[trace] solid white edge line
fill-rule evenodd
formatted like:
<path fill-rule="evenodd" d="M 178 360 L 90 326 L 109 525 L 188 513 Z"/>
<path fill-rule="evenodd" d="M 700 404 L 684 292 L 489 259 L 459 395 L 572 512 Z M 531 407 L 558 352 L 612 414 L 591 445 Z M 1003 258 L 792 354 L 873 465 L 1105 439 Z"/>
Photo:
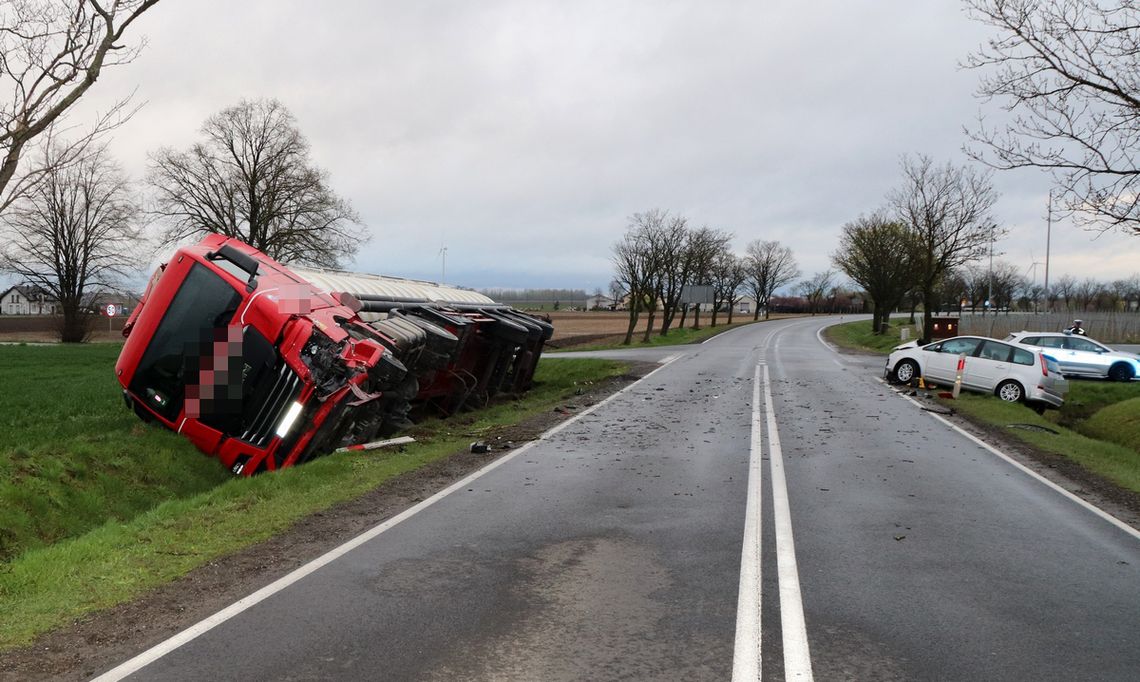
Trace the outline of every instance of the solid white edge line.
<path fill-rule="evenodd" d="M 813 675 L 796 559 L 789 503 L 781 449 L 772 400 L 768 368 L 766 364 L 763 368 L 763 384 L 766 416 L 776 544 L 778 587 L 780 606 L 785 679 L 812 681 Z"/>
<path fill-rule="evenodd" d="M 289 586 L 414 515 L 426 509 L 450 494 L 465 487 L 482 476 L 508 462 L 577 421 L 621 396 L 672 362 L 675 355 L 640 379 L 543 433 L 537 438 L 411 507 L 273 582 L 93 679 L 92 682 L 115 682 L 128 676 Z"/>
<path fill-rule="evenodd" d="M 824 326 L 817 330 L 816 337 L 819 342 L 826 348 L 838 355 L 839 351 L 837 347 L 824 339 L 822 335 L 824 330 L 839 323 L 835 322 Z"/>
<path fill-rule="evenodd" d="M 762 455 L 760 391 L 761 367 L 758 363 L 755 369 L 752 404 L 752 419 L 744 534 L 741 558 L 732 676 L 732 682 L 756 681 L 760 679 L 762 650 L 761 643 L 761 573 Z"/>
<path fill-rule="evenodd" d="M 1140 531 L 1118 518 L 1112 515 L 1022 464 L 1010 456 L 966 431 L 960 427 L 939 415 L 932 412 L 927 411 L 928 415 L 962 435 L 974 443 L 990 452 L 1036 480 L 1137 539 L 1140 539 Z M 921 408 L 922 404 L 908 396 L 892 389 L 893 393 Z M 890 388 L 889 384 L 880 377 L 874 377 L 877 381 Z"/>

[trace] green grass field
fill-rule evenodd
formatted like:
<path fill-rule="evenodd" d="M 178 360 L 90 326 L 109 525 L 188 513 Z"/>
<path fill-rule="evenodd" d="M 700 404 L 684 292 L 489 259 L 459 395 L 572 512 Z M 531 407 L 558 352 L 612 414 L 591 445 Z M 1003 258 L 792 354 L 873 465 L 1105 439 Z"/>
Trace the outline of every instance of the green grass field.
<path fill-rule="evenodd" d="M 956 410 L 979 422 L 998 427 L 1011 436 L 1049 452 L 1066 456 L 1091 471 L 1129 490 L 1140 493 L 1140 382 L 1124 383 L 1076 379 L 1069 382 L 1070 390 L 1062 407 L 1040 416 L 1022 405 L 1005 403 L 992 396 L 964 393 L 952 405 Z M 891 332 L 885 335 L 873 335 L 869 320 L 829 327 L 825 335 L 834 343 L 843 347 L 885 354 L 901 342 L 893 319 Z M 1048 427 L 1060 434 L 1008 427 L 1015 423 Z"/>
<path fill-rule="evenodd" d="M 0 523 L 6 548 L 0 575 L 0 650 L 28 643 L 35 636 L 88 612 L 121 603 L 210 561 L 270 537 L 305 516 L 356 497 L 405 472 L 449 456 L 494 427 L 517 422 L 572 398 L 582 387 L 626 371 L 622 364 L 595 360 L 559 360 L 540 363 L 535 386 L 523 399 L 505 401 L 453 420 L 432 420 L 416 427 L 417 442 L 400 449 L 333 455 L 296 468 L 248 479 L 234 478 L 214 459 L 204 456 L 175 434 L 144 425 L 124 407 L 111 371 L 119 346 L 0 346 L 0 367 L 4 367 L 4 390 L 0 398 L 0 469 L 4 474 L 0 495 Z"/>

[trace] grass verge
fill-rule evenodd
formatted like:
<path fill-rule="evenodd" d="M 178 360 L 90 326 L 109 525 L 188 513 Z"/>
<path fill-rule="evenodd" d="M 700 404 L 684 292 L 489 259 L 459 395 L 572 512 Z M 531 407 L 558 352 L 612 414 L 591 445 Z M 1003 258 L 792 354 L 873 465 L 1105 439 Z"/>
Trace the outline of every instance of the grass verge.
<path fill-rule="evenodd" d="M 535 388 L 522 398 L 501 403 L 459 419 L 428 422 L 416 427 L 417 442 L 399 450 L 343 454 L 326 457 L 301 467 L 250 479 L 232 479 L 217 462 L 190 449 L 168 454 L 180 464 L 221 470 L 220 480 L 210 480 L 181 495 L 164 489 L 151 497 L 151 507 L 122 519 L 115 513 L 101 518 L 87 509 L 66 511 L 67 498 L 59 497 L 56 515 L 87 514 L 90 530 L 50 544 L 46 538 L 0 566 L 0 650 L 28 644 L 36 635 L 70 622 L 88 612 L 120 604 L 215 559 L 261 541 L 285 529 L 304 516 L 357 497 L 399 475 L 456 453 L 474 438 L 497 426 L 512 424 L 560 404 L 586 385 L 623 373 L 627 368 L 619 363 L 591 360 L 561 360 L 540 363 Z M 83 428 L 74 427 L 71 441 L 53 448 L 49 443 L 32 444 L 27 456 L 13 457 L 10 445 L 0 452 L 5 462 L 34 460 L 36 453 L 54 451 L 58 467 L 71 468 L 68 443 L 83 442 Z M 48 403 L 40 406 L 40 421 L 67 420 Z M 96 346 L 65 350 L 100 361 L 107 359 Z M 136 479 L 129 475 L 118 483 L 124 489 L 133 488 Z M 25 483 L 36 481 L 35 472 L 27 472 Z M 13 384 L 8 392 L 18 392 L 26 387 Z M 141 467 L 124 467 L 129 473 Z M 44 484 L 49 489 L 59 481 Z"/>
<path fill-rule="evenodd" d="M 844 348 L 887 354 L 895 347 L 906 342 L 901 339 L 901 331 L 905 329 L 909 330 L 909 340 L 919 338 L 918 327 L 908 323 L 909 317 L 892 319 L 886 334 L 875 334 L 870 320 L 847 323 L 827 327 L 824 333 L 825 337 L 834 344 Z"/>
<path fill-rule="evenodd" d="M 1127 490 L 1140 494 L 1140 452 L 1124 445 L 1088 436 L 1055 423 L 1056 414 L 1039 415 L 1019 404 L 1006 403 L 992 397 L 973 394 L 962 394 L 952 407 L 974 421 L 998 428 L 1003 434 L 1017 439 L 1045 452 L 1061 455 L 1079 464 L 1085 469 L 1102 477 Z M 1138 403 L 1132 411 L 1133 420 L 1140 414 L 1140 401 L 1129 401 Z M 1126 404 L 1119 403 L 1102 411 L 1104 412 Z"/>

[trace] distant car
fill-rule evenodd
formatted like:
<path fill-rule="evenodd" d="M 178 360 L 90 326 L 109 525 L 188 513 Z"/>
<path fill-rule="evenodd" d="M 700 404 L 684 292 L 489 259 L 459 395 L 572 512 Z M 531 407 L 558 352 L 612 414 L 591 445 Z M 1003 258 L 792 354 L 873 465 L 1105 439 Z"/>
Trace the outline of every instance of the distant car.
<path fill-rule="evenodd" d="M 1116 351 L 1088 337 L 1071 334 L 1021 331 L 1010 334 L 1005 340 L 1017 344 L 1038 348 L 1057 361 L 1063 375 L 1074 376 L 1107 378 L 1116 381 L 1129 381 L 1140 376 L 1140 356 L 1128 352 Z"/>
<path fill-rule="evenodd" d="M 886 375 L 900 383 L 908 383 L 918 377 L 943 385 L 955 383 L 959 355 L 966 355 L 962 383 L 963 389 L 992 394 L 1007 402 L 1024 402 L 1034 408 L 1061 407 L 1069 384 L 1062 375 L 1056 362 L 1047 357 L 1040 351 L 984 337 L 960 336 L 920 346 L 914 341 L 895 348 L 887 358 Z"/>

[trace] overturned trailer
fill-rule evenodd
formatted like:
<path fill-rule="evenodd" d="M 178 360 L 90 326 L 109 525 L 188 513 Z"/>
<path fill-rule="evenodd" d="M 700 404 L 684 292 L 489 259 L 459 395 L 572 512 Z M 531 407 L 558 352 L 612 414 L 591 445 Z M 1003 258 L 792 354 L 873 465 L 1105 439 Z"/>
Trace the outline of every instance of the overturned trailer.
<path fill-rule="evenodd" d="M 145 294 L 122 330 L 126 340 L 115 369 L 127 406 L 145 421 L 155 421 L 188 437 L 202 452 L 215 456 L 236 474 L 247 475 L 303 463 L 342 446 L 363 443 L 409 426 L 422 413 L 448 414 L 481 406 L 498 393 L 527 391 L 544 345 L 554 331 L 550 324 L 470 291 L 427 282 L 335 271 L 288 268 L 238 240 L 212 234 L 200 243 L 180 249 L 152 277 Z"/>

